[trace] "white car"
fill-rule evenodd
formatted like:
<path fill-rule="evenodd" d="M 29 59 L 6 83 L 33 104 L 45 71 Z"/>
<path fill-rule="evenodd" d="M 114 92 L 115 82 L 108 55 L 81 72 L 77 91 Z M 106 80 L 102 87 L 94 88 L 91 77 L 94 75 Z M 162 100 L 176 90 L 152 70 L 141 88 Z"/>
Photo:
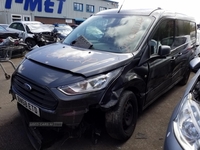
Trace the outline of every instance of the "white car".
<path fill-rule="evenodd" d="M 35 34 L 41 34 L 45 35 L 45 37 L 49 36 L 48 41 L 50 41 L 52 30 L 50 27 L 38 21 L 16 21 L 9 24 L 9 25 L 6 29 L 9 31 L 14 31 L 20 33 L 22 33 L 21 36 L 25 43 L 29 45 L 31 47 L 35 47 L 33 46 L 38 45 L 38 42 L 36 38 L 35 39 Z M 53 37 L 52 40 L 54 40 Z"/>

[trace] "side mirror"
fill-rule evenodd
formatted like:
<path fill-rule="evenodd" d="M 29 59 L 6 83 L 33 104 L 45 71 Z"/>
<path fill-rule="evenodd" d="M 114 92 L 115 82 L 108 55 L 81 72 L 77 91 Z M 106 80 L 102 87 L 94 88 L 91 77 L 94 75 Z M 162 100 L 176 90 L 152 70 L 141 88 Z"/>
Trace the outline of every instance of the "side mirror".
<path fill-rule="evenodd" d="M 159 48 L 158 55 L 162 56 L 166 56 L 170 54 L 171 50 L 171 47 L 167 45 L 161 45 Z"/>
<path fill-rule="evenodd" d="M 190 62 L 190 67 L 192 71 L 196 73 L 200 68 L 200 57 L 197 57 L 193 58 Z"/>

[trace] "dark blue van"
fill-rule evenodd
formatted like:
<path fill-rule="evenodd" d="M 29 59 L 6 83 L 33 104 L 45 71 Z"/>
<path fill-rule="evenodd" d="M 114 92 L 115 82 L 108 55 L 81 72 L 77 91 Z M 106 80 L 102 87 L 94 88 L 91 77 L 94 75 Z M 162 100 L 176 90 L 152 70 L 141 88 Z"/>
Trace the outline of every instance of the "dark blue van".
<path fill-rule="evenodd" d="M 12 76 L 10 90 L 14 100 L 15 98 L 18 102 L 18 107 L 24 121 L 28 136 L 34 146 L 40 149 L 41 140 L 36 131 L 37 127 L 37 123 L 44 122 L 50 125 L 60 125 L 60 128 L 74 129 L 83 131 L 86 121 L 90 120 L 88 116 L 97 120 L 99 112 L 103 115 L 105 126 L 110 136 L 121 141 L 125 141 L 129 139 L 134 131 L 137 121 L 138 114 L 141 112 L 160 96 L 177 84 L 184 85 L 187 83 L 190 72 L 189 62 L 194 56 L 194 52 L 196 49 L 196 24 L 194 19 L 185 15 L 159 9 L 112 9 L 100 12 L 92 16 L 86 20 L 71 32 L 62 43 L 57 43 L 37 48 L 27 54 Z"/>

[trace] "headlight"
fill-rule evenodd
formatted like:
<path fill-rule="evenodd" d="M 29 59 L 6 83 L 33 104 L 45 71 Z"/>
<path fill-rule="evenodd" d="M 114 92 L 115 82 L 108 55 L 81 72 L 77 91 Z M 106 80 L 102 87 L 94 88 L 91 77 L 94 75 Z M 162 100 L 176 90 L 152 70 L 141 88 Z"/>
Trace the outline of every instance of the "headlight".
<path fill-rule="evenodd" d="M 185 97 L 184 102 L 181 107 L 180 111 L 177 116 L 175 120 L 173 125 L 174 129 L 175 135 L 182 147 L 185 149 L 195 150 L 200 149 L 200 109 L 199 104 L 197 101 L 193 100 L 192 94 L 190 93 Z"/>
<path fill-rule="evenodd" d="M 121 69 L 116 69 L 118 70 L 115 70 L 106 74 L 99 75 L 91 78 L 89 78 L 86 80 L 69 85 L 66 85 L 58 87 L 58 91 L 59 90 L 65 94 L 69 95 L 73 95 L 85 93 L 96 91 L 100 90 L 106 87 L 110 82 L 111 81 L 119 74 Z"/>

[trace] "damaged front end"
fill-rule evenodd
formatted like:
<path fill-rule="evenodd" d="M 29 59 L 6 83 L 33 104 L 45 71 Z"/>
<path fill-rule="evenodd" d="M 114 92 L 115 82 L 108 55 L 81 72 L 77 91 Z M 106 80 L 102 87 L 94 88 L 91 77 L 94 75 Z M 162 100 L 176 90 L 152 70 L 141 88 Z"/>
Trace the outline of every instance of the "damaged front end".
<path fill-rule="evenodd" d="M 34 33 L 34 36 L 33 36 L 35 40 L 37 45 L 39 46 L 43 46 L 49 44 L 50 44 L 58 42 L 56 33 L 52 32 L 42 32 L 40 33 Z"/>
<path fill-rule="evenodd" d="M 85 117 L 79 126 L 75 127 L 71 127 L 67 126 L 61 122 L 50 122 L 35 115 L 29 111 L 20 104 L 18 102 L 17 106 L 20 113 L 25 130 L 28 138 L 35 150 L 42 150 L 40 149 L 51 147 L 54 143 L 59 141 L 62 143 L 66 142 L 68 139 L 75 138 L 79 138 L 83 136 L 83 134 L 87 133 L 91 136 L 91 140 L 93 144 L 97 144 L 98 140 L 100 137 L 102 129 L 102 121 L 103 117 L 100 113 L 98 118 L 93 118 L 91 122 L 91 113 L 86 115 Z"/>
<path fill-rule="evenodd" d="M 50 26 L 40 23 L 28 23 L 26 24 L 25 24 L 27 32 L 27 34 L 22 36 L 25 36 L 25 41 L 29 42 L 30 43 L 30 47 L 32 48 L 36 45 L 39 46 L 43 46 L 48 44 L 52 44 L 53 43 L 58 42 L 57 34 L 54 32 L 54 28 Z M 31 41 L 33 42 L 30 42 Z"/>

